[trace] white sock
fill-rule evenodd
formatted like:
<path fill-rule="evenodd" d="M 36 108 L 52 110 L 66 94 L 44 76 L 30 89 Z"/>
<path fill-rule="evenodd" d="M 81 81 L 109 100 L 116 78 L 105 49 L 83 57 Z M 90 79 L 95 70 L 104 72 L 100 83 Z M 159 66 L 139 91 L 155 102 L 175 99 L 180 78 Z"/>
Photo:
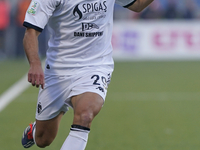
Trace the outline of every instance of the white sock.
<path fill-rule="evenodd" d="M 35 144 L 37 145 L 35 141 L 35 136 L 36 126 L 36 122 L 34 122 L 33 125 L 33 129 L 32 133 L 33 139 Z"/>
<path fill-rule="evenodd" d="M 84 150 L 86 146 L 88 138 L 88 135 L 90 131 L 90 129 L 88 128 L 77 125 L 72 125 L 72 129 L 71 127 L 70 132 L 68 136 L 63 144 L 61 149 L 59 150 Z"/>

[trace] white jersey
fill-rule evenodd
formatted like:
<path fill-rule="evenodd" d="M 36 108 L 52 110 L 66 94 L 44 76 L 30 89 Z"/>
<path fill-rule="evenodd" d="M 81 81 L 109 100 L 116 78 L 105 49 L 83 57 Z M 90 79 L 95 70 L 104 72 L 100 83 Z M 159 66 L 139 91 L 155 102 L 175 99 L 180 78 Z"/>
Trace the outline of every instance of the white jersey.
<path fill-rule="evenodd" d="M 51 35 L 50 39 L 48 43 L 49 47 L 47 51 L 47 56 L 45 73 L 52 74 L 73 74 L 75 71 L 85 67 L 106 66 L 112 71 L 113 70 L 112 47 L 111 43 L 113 20 L 113 12 L 115 0 L 48 0 L 33 0 L 30 5 L 27 11 L 24 23 L 24 26 L 28 27 L 33 28 L 41 32 L 48 23 L 50 35 Z"/>

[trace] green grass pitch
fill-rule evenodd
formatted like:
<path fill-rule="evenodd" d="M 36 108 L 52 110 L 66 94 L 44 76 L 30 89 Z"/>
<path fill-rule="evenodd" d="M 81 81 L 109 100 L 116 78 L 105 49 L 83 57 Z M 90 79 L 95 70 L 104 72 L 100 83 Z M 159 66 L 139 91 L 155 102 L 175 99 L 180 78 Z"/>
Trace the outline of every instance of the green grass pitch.
<path fill-rule="evenodd" d="M 159 62 L 115 62 L 115 70 L 113 74 L 106 101 L 99 115 L 93 121 L 86 150 L 200 150 L 200 108 L 200 61 L 172 62 Z M 27 125 L 34 120 L 37 95 L 38 89 L 30 87 L 18 97 L 7 107 L 0 113 L 0 150 L 22 150 L 21 141 L 22 132 Z M 5 61 L 0 63 L 0 95 L 10 86 L 24 75 L 28 71 L 29 67 L 27 61 Z M 73 111 L 71 110 L 63 117 L 57 137 L 50 147 L 44 148 L 47 150 L 59 150 L 68 134 L 72 119 Z M 29 150 L 40 150 L 35 145 Z"/>

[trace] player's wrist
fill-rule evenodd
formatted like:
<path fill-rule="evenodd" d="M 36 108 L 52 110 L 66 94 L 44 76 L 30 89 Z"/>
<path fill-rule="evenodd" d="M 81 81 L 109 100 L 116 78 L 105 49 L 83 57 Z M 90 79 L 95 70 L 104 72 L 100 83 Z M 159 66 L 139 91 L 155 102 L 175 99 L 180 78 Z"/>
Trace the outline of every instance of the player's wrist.
<path fill-rule="evenodd" d="M 41 61 L 39 60 L 32 60 L 34 61 L 29 61 L 30 66 L 41 66 Z"/>

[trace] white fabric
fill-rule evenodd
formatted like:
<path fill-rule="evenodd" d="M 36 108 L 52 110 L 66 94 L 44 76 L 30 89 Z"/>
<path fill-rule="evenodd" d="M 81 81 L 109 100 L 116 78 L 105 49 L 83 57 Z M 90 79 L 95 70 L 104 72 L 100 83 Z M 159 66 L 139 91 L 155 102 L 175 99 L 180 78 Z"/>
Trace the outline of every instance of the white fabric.
<path fill-rule="evenodd" d="M 107 92 L 107 88 L 110 81 L 111 76 L 111 72 L 110 72 L 105 68 L 102 67 L 96 68 L 91 67 L 84 70 L 79 70 L 81 71 L 76 74 L 72 75 L 55 75 L 45 76 L 45 84 L 44 89 L 40 89 L 38 98 L 36 114 L 36 119 L 39 120 L 48 120 L 53 118 L 57 116 L 61 111 L 65 112 L 68 110 L 68 106 L 72 107 L 70 99 L 72 96 L 81 94 L 87 92 L 91 92 L 99 94 L 104 100 L 106 96 Z"/>
<path fill-rule="evenodd" d="M 35 142 L 35 138 L 36 126 L 36 122 L 34 122 L 33 125 L 34 127 L 32 133 L 33 139 L 35 144 L 37 145 L 36 140 Z"/>
<path fill-rule="evenodd" d="M 126 6 L 136 1 L 137 0 L 116 0 L 116 4 L 120 5 L 121 6 Z"/>
<path fill-rule="evenodd" d="M 113 70 L 112 47 L 111 43 L 113 20 L 113 11 L 115 0 L 78 0 L 74 1 L 70 0 L 33 0 L 26 14 L 25 21 L 26 22 L 34 26 L 44 29 L 45 26 L 48 22 L 49 32 L 51 35 L 51 37 L 48 44 L 49 48 L 47 52 L 47 58 L 46 63 L 49 67 L 45 71 L 46 74 L 53 74 L 68 75 L 73 74 L 74 70 L 82 68 L 83 67 L 90 66 L 111 65 Z"/>
<path fill-rule="evenodd" d="M 63 144 L 61 149 L 59 150 L 84 150 L 86 146 L 88 138 L 89 131 L 70 131 L 69 135 L 68 136 Z"/>

